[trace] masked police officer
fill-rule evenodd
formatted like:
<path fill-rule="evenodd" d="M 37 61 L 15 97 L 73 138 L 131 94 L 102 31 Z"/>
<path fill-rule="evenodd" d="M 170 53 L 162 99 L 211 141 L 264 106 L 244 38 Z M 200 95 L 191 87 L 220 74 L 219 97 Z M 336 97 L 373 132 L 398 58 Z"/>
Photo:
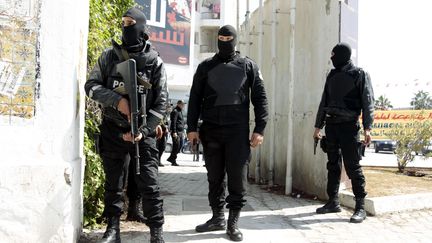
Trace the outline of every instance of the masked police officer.
<path fill-rule="evenodd" d="M 338 191 L 340 183 L 342 162 L 343 161 L 348 175 L 351 180 L 356 203 L 354 213 L 349 222 L 360 223 L 366 218 L 366 213 L 364 209 L 364 199 L 366 195 L 365 188 L 365 179 L 359 162 L 361 158 L 361 142 L 359 142 L 359 132 L 360 128 L 359 119 L 361 113 L 364 132 L 364 139 L 363 144 L 368 145 L 371 141 L 370 133 L 373 121 L 374 103 L 373 89 L 369 75 L 361 69 L 355 66 L 350 59 L 351 55 L 351 49 L 349 45 L 344 43 L 339 43 L 333 48 L 331 59 L 334 67 L 327 77 L 321 101 L 316 118 L 314 138 L 319 139 L 323 138 L 320 132 L 325 124 L 325 134 L 326 134 L 328 162 L 327 166 L 328 172 L 328 176 L 327 193 L 329 197 L 329 201 L 322 207 L 319 208 L 315 211 L 320 214 L 337 212 L 341 211 L 338 198 Z"/>
<path fill-rule="evenodd" d="M 202 62 L 197 68 L 190 93 L 187 121 L 188 125 L 188 141 L 201 140 L 204 150 L 205 163 L 208 173 L 209 190 L 208 199 L 213 212 L 213 217 L 205 223 L 196 227 L 196 232 L 204 232 L 225 229 L 226 225 L 223 208 L 226 200 L 229 210 L 228 225 L 226 231 L 232 241 L 240 241 L 244 238 L 237 225 L 241 209 L 245 204 L 245 199 L 247 179 L 247 165 L 250 153 L 250 147 L 255 147 L 261 144 L 263 140 L 263 134 L 268 116 L 268 105 L 261 74 L 256 64 L 248 58 L 242 57 L 234 50 L 237 43 L 237 33 L 232 26 L 227 25 L 220 28 L 218 34 L 218 46 L 219 52 L 214 56 Z M 249 141 L 249 113 L 250 99 L 254 107 L 255 115 L 255 128 Z M 225 174 L 227 174 L 229 195 L 225 200 Z M 199 117 L 203 121 L 198 136 L 197 129 Z"/>
<path fill-rule="evenodd" d="M 155 130 L 165 112 L 167 93 L 166 75 L 164 65 L 157 52 L 153 50 L 148 40 L 148 36 L 145 32 L 146 17 L 138 8 L 131 8 L 122 17 L 122 45 L 113 42 L 113 47 L 105 50 L 99 58 L 85 85 L 85 89 L 88 96 L 102 105 L 103 109 L 103 119 L 100 127 L 101 133 L 101 153 L 106 177 L 105 186 L 105 205 L 104 214 L 107 218 L 108 224 L 102 242 L 120 242 L 120 233 L 119 222 L 123 207 L 122 192 L 125 174 L 124 166 L 127 162 L 128 154 L 131 154 L 131 162 L 134 163 L 135 147 L 132 143 L 133 139 L 139 143 L 140 161 L 140 176 L 134 171 L 130 171 L 130 175 L 133 176 L 142 200 L 144 214 L 151 233 L 151 242 L 156 243 L 164 242 L 162 234 L 162 226 L 164 222 L 163 207 L 163 202 L 160 195 L 157 179 L 158 169 L 158 153 L 154 136 Z M 140 94 L 147 93 L 146 106 L 147 124 L 139 128 L 140 133 L 138 137 L 133 138 L 130 131 L 130 111 L 127 96 L 117 92 L 125 84 L 116 70 L 116 65 L 129 57 L 136 61 L 139 79 L 151 83 L 151 87 L 146 93 L 144 85 L 140 83 L 137 90 Z"/>

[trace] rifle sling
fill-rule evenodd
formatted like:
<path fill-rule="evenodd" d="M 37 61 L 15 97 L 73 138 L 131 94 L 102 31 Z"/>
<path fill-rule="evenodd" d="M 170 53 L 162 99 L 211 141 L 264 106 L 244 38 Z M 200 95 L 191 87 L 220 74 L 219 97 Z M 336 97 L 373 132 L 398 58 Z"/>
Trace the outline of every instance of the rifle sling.
<path fill-rule="evenodd" d="M 146 81 L 141 77 L 137 75 L 136 74 L 137 78 L 137 79 L 141 85 L 143 85 L 145 89 L 151 89 L 152 85 L 152 84 Z M 125 49 L 121 48 L 121 54 L 124 60 L 129 60 L 130 58 L 130 57 L 128 53 Z M 116 52 L 118 56 L 118 54 L 120 53 Z"/>

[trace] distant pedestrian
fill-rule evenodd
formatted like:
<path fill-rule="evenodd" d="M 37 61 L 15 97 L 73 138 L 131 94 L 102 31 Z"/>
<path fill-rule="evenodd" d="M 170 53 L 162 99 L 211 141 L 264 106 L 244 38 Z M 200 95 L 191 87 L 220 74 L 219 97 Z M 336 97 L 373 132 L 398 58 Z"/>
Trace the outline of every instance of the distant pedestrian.
<path fill-rule="evenodd" d="M 184 135 L 185 124 L 184 117 L 182 112 L 186 103 L 182 100 L 177 101 L 177 105 L 173 110 L 170 115 L 170 131 L 172 139 L 173 146 L 172 149 L 171 154 L 167 160 L 168 161 L 174 166 L 178 166 L 177 159 L 177 154 L 180 152 L 183 141 L 185 134 Z"/>
<path fill-rule="evenodd" d="M 161 163 L 161 159 L 164 152 L 166 148 L 168 133 L 168 125 L 165 117 L 161 122 L 160 127 L 160 136 L 157 136 L 157 148 L 159 153 L 158 154 L 158 166 L 162 167 L 165 166 Z"/>

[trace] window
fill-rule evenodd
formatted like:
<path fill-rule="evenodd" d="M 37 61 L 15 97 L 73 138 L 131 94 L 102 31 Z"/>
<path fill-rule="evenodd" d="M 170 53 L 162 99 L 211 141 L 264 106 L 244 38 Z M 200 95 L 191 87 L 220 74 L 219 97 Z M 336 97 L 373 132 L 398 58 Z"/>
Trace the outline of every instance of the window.
<path fill-rule="evenodd" d="M 218 28 L 202 28 L 201 31 L 200 48 L 200 52 L 203 53 L 216 53 L 217 51 L 217 36 Z"/>
<path fill-rule="evenodd" d="M 199 43 L 199 32 L 195 32 L 194 35 L 194 43 L 195 45 L 199 45 L 200 41 Z"/>

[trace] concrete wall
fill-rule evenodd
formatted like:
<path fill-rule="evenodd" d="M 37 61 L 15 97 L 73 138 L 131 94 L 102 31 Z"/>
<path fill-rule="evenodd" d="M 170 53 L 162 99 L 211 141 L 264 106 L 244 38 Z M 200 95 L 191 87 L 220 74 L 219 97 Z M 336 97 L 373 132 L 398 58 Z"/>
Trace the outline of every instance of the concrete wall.
<path fill-rule="evenodd" d="M 339 41 L 339 19 L 340 11 L 339 0 L 296 0 L 295 26 L 294 30 L 290 30 L 290 5 L 292 1 L 270 0 L 264 2 L 263 13 L 263 47 L 258 47 L 259 25 L 259 9 L 252 13 L 250 21 L 249 34 L 246 33 L 247 25 L 242 25 L 241 41 L 252 45 L 243 44 L 239 46 L 243 54 L 248 56 L 260 63 L 270 103 L 275 102 L 274 107 L 270 115 L 270 120 L 265 132 L 265 142 L 259 151 L 253 152 L 253 158 L 250 168 L 251 177 L 256 177 L 255 169 L 258 159 L 261 163 L 261 182 L 270 182 L 272 175 L 269 170 L 269 164 L 273 153 L 274 167 L 274 184 L 285 185 L 287 174 L 287 164 L 292 172 L 292 179 L 293 187 L 325 198 L 326 172 L 326 156 L 320 150 L 314 157 L 313 152 L 313 141 L 312 137 L 316 113 L 327 73 L 331 68 L 330 55 L 332 47 Z M 288 110 L 289 95 L 290 65 L 293 65 L 294 85 L 293 105 L 292 110 Z M 272 42 L 272 4 L 276 4 L 276 40 Z M 293 153 L 292 162 L 287 160 L 288 135 L 293 137 Z M 293 132 L 289 134 L 288 127 L 289 114 L 292 115 Z M 290 37 L 294 33 L 294 48 L 290 49 Z M 276 48 L 276 57 L 272 60 L 272 45 Z M 258 60 L 258 49 L 262 48 L 262 60 Z M 290 55 L 294 55 L 294 62 L 290 63 Z M 272 86 L 272 77 L 276 78 Z M 275 67 L 271 69 L 274 62 Z"/>
<path fill-rule="evenodd" d="M 82 220 L 82 188 L 84 161 L 82 148 L 84 112 L 82 87 L 86 77 L 86 60 L 89 4 L 88 0 L 71 1 L 67 0 L 15 0 L 14 2 L 30 2 L 40 5 L 38 64 L 35 68 L 39 68 L 40 97 L 36 100 L 34 122 L 29 125 L 17 126 L 13 123 L 7 126 L 0 126 L 0 145 L 1 149 L 0 166 L 0 237 L 2 242 L 75 242 L 80 233 Z"/>

